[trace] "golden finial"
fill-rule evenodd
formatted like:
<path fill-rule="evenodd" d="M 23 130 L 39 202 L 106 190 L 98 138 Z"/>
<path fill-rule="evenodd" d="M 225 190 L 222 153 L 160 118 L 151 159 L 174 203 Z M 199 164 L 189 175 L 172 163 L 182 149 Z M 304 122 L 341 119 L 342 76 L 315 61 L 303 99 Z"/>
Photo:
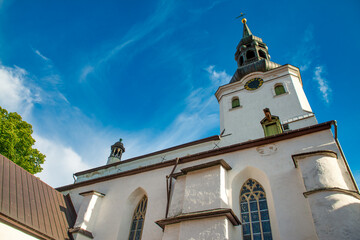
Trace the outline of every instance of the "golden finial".
<path fill-rule="evenodd" d="M 247 19 L 245 18 L 244 19 L 243 17 L 242 22 L 244 25 L 247 21 Z"/>

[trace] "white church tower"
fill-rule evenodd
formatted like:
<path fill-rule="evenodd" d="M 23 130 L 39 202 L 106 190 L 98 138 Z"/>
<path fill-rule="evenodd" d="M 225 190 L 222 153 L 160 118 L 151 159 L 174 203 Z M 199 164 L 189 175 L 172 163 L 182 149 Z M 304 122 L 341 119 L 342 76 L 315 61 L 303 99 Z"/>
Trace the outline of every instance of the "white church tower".
<path fill-rule="evenodd" d="M 317 240 L 360 239 L 360 194 L 337 138 L 338 131 L 336 121 L 318 123 L 304 92 L 299 69 L 291 65 L 280 65 L 270 61 L 268 48 L 261 38 L 254 36 L 243 18 L 243 36 L 236 49 L 237 70 L 228 84 L 219 87 L 215 94 L 220 106 L 220 134 L 129 159 L 120 160 L 125 149 L 121 140 L 113 145 L 106 165 L 73 174 L 77 178 L 73 184 L 58 188 L 64 195 L 68 193 L 77 214 L 76 223 L 68 230 L 75 240 L 97 239 L 118 240 L 182 240 L 225 239 L 258 240 Z"/>
<path fill-rule="evenodd" d="M 300 74 L 299 69 L 290 65 L 280 65 L 271 61 L 268 48 L 261 38 L 254 36 L 251 32 L 246 23 L 246 19 L 242 19 L 244 26 L 243 36 L 236 49 L 235 57 L 238 67 L 229 84 L 220 87 L 216 93 L 220 106 L 220 127 L 224 137 L 225 136 L 223 144 L 230 144 L 277 134 L 291 130 L 297 129 L 317 124 L 317 122 L 302 87 L 302 80 Z"/>

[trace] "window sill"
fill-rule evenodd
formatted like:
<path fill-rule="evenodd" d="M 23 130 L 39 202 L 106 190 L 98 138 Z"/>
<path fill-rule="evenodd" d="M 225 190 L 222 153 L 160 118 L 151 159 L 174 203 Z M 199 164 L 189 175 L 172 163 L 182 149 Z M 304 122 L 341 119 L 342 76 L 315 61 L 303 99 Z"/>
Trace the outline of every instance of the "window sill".
<path fill-rule="evenodd" d="M 241 105 L 233 108 L 230 108 L 229 111 L 233 111 L 239 109 L 240 109 L 244 106 Z"/>
<path fill-rule="evenodd" d="M 276 97 L 285 96 L 283 95 L 288 95 L 289 93 L 290 92 L 286 92 L 278 95 L 275 94 L 273 95 L 274 99 Z"/>

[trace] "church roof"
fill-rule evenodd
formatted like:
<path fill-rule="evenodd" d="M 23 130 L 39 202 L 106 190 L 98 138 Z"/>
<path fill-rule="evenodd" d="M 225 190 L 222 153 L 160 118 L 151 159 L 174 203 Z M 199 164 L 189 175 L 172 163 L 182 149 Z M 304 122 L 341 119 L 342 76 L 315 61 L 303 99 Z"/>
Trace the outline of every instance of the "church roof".
<path fill-rule="evenodd" d="M 68 228 L 73 226 L 76 218 L 76 214 L 69 197 L 65 196 L 45 183 L 2 155 L 0 155 L 0 221 L 5 223 L 26 233 L 41 239 L 70 239 L 68 235 Z"/>
<path fill-rule="evenodd" d="M 217 156 L 223 154 L 242 150 L 267 144 L 271 143 L 285 140 L 309 134 L 316 132 L 325 130 L 330 129 L 334 121 L 326 122 L 306 127 L 300 129 L 292 130 L 276 135 L 257 139 L 231 145 L 189 155 L 184 156 L 179 158 L 179 163 L 183 163 L 198 160 L 203 158 Z M 93 179 L 87 180 L 64 186 L 57 188 L 58 191 L 65 191 L 79 187 L 89 185 L 96 183 L 118 178 L 132 175 L 174 165 L 177 159 L 173 159 L 150 165 L 139 167 L 135 169 L 125 171 Z M 139 160 L 147 155 L 137 157 L 119 162 L 115 164 L 106 165 L 96 168 L 90 169 L 86 171 L 75 173 L 78 175 L 85 174 L 97 171 L 101 169 L 107 168 L 111 165 L 119 165 L 127 162 Z M 156 153 L 149 153 L 152 155 Z"/>

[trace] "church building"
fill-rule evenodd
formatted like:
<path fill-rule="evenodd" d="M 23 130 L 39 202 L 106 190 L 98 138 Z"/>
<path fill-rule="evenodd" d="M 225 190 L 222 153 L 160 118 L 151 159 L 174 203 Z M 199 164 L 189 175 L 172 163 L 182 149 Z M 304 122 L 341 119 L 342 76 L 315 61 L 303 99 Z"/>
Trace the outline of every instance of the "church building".
<path fill-rule="evenodd" d="M 56 189 L 70 198 L 77 217 L 69 232 L 75 240 L 97 239 L 102 240 L 198 240 L 202 239 L 283 240 L 305 240 L 360 239 L 360 194 L 337 138 L 337 121 L 318 123 L 305 94 L 299 69 L 289 64 L 281 65 L 271 61 L 268 48 L 261 38 L 253 35 L 243 18 L 243 36 L 236 48 L 235 57 L 237 68 L 230 82 L 218 88 L 215 94 L 220 107 L 220 134 L 125 160 L 120 159 L 126 148 L 121 140 L 113 145 L 105 165 L 75 173 L 76 182 Z"/>

